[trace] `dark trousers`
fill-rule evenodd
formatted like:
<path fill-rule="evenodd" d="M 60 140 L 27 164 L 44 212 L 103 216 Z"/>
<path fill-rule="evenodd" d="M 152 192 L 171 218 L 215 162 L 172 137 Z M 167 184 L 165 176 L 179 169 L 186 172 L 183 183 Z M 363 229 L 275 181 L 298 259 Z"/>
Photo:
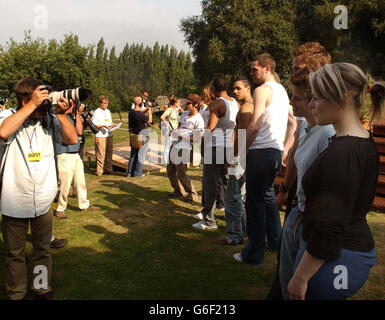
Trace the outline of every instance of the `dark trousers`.
<path fill-rule="evenodd" d="M 282 239 L 282 231 L 279 240 L 278 248 L 277 253 L 277 266 L 275 276 L 274 278 L 268 294 L 265 300 L 283 300 L 283 298 L 280 280 L 279 273 L 280 259 L 280 255 Z M 291 210 L 296 204 L 294 206 L 293 202 L 297 202 L 296 200 L 297 184 L 297 177 L 289 189 L 289 192 L 286 206 L 284 224 Z"/>
<path fill-rule="evenodd" d="M 222 148 L 215 148 L 215 147 L 211 149 L 211 164 L 207 163 L 210 159 L 204 159 L 203 171 L 202 186 L 203 198 L 202 202 L 203 206 L 202 214 L 207 225 L 216 225 L 216 221 L 215 214 L 217 203 L 217 186 L 220 180 L 225 184 L 226 178 L 225 179 L 226 172 L 224 166 L 224 158 L 226 149 Z M 219 157 L 217 160 L 217 153 L 221 156 L 221 160 Z"/>
<path fill-rule="evenodd" d="M 33 247 L 32 260 L 31 258 L 32 270 L 34 271 L 36 266 L 37 273 L 33 274 L 31 287 L 34 292 L 39 295 L 45 294 L 51 290 L 50 284 L 52 268 L 52 260 L 50 250 L 50 246 L 52 231 L 52 210 L 36 218 L 25 219 L 21 218 L 14 218 L 2 215 L 2 230 L 5 247 L 6 281 L 6 292 L 10 300 L 19 300 L 23 299 L 27 291 L 27 274 L 25 256 L 25 252 L 26 238 L 29 225 L 31 226 L 31 238 Z M 47 272 L 47 284 L 46 288 L 35 287 L 35 277 L 39 276 L 40 272 L 39 266 L 45 267 Z"/>
<path fill-rule="evenodd" d="M 246 160 L 246 221 L 249 244 L 241 251 L 242 259 L 245 261 L 256 264 L 261 264 L 264 260 L 265 238 L 267 238 L 268 245 L 272 251 L 277 251 L 281 229 L 280 215 L 275 202 L 274 185 L 274 181 L 281 167 L 282 153 L 279 149 L 268 148 L 266 149 L 255 149 L 249 150 Z"/>

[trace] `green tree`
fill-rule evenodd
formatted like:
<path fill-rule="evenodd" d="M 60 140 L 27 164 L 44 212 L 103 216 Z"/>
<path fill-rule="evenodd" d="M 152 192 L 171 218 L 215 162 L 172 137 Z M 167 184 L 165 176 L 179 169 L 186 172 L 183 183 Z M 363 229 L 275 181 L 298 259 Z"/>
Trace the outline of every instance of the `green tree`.
<path fill-rule="evenodd" d="M 276 1 L 276 5 L 272 6 L 271 1 L 251 0 L 201 0 L 202 15 L 186 18 L 181 21 L 181 31 L 185 34 L 185 39 L 192 49 L 195 60 L 195 70 L 201 85 L 207 84 L 216 74 L 221 74 L 232 80 L 248 75 L 250 62 L 258 53 L 269 52 L 274 56 L 277 62 L 277 72 L 282 76 L 287 77 L 290 71 L 291 53 L 298 41 L 294 27 L 295 11 L 291 1 Z"/>

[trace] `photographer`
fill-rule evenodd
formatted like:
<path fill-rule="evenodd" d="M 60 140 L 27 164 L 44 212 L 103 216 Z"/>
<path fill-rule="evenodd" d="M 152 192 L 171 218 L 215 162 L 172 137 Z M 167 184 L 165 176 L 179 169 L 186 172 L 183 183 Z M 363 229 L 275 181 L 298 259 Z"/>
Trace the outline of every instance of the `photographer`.
<path fill-rule="evenodd" d="M 112 165 L 113 143 L 113 137 L 112 132 L 109 130 L 116 125 L 112 123 L 111 113 L 108 109 L 108 105 L 109 101 L 107 96 L 99 96 L 99 107 L 94 113 L 92 119 L 93 123 L 101 130 L 95 135 L 95 149 L 97 164 L 96 175 L 100 176 L 104 173 L 111 174 L 113 171 Z"/>
<path fill-rule="evenodd" d="M 152 105 L 152 104 L 149 100 L 148 102 L 149 93 L 147 89 L 142 89 L 141 93 L 142 103 L 141 102 L 139 111 L 147 113 L 147 108 L 150 107 L 151 109 Z M 131 109 L 132 111 L 135 107 L 135 100 L 132 104 Z"/>
<path fill-rule="evenodd" d="M 135 108 L 129 112 L 129 122 L 130 142 L 131 152 L 128 167 L 127 173 L 127 177 L 142 177 L 146 175 L 142 173 L 143 165 L 149 144 L 148 141 L 148 137 L 146 137 L 144 141 L 140 134 L 146 129 L 146 124 L 151 124 L 152 120 L 152 113 L 150 108 L 146 108 L 146 112 L 145 113 L 140 110 L 142 102 L 142 97 L 134 97 Z"/>
<path fill-rule="evenodd" d="M 1 165 L 2 181 L 6 182 L 6 187 L 1 189 L 1 198 L 0 202 L 2 217 L 2 230 L 5 247 L 6 277 L 6 293 L 10 299 L 23 299 L 27 289 L 27 277 L 25 257 L 25 245 L 29 225 L 31 225 L 31 235 L 33 250 L 31 262 L 33 271 L 32 284 L 32 290 L 38 299 L 53 299 L 53 293 L 50 285 L 52 265 L 50 246 L 52 231 L 52 216 L 51 205 L 57 193 L 57 183 L 54 154 L 53 137 L 67 144 L 75 144 L 78 139 L 75 129 L 65 114 L 73 103 L 63 98 L 59 100 L 55 110 L 56 116 L 48 117 L 49 108 L 39 108 L 43 101 L 49 100 L 48 90 L 41 82 L 30 79 L 21 79 L 16 85 L 15 91 L 18 103 L 18 109 L 10 109 L 0 113 L 0 142 L 2 158 Z"/>
<path fill-rule="evenodd" d="M 58 199 L 58 206 L 54 214 L 56 218 L 61 219 L 67 218 L 65 211 L 67 207 L 69 190 L 73 181 L 74 192 L 76 193 L 78 201 L 78 206 L 80 210 L 96 211 L 101 209 L 99 207 L 91 206 L 87 197 L 87 191 L 84 173 L 84 166 L 79 154 L 80 142 L 80 137 L 83 133 L 83 124 L 81 115 L 85 107 L 83 104 L 77 103 L 80 107 L 75 109 L 73 106 L 64 113 L 74 126 L 75 124 L 76 132 L 79 137 L 77 143 L 72 145 L 68 145 L 64 143 L 56 143 L 55 152 L 56 150 L 58 172 L 60 184 L 60 191 Z"/>

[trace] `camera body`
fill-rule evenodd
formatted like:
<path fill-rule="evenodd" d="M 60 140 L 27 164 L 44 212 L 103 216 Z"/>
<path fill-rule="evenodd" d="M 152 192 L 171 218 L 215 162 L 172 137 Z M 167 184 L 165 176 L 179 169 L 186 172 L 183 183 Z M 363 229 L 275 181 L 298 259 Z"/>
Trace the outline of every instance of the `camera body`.
<path fill-rule="evenodd" d="M 67 89 L 60 91 L 52 91 L 53 87 L 49 85 L 47 85 L 41 90 L 47 90 L 51 93 L 49 93 L 49 98 L 51 98 L 44 101 L 43 101 L 39 107 L 39 108 L 43 108 L 50 109 L 54 106 L 58 104 L 59 100 L 62 98 L 64 98 L 68 100 L 72 99 L 75 102 L 82 102 L 86 100 L 92 93 L 91 91 L 81 86 L 74 89 Z"/>
<path fill-rule="evenodd" d="M 158 105 L 156 101 L 155 100 L 155 99 L 151 100 L 148 100 L 144 102 L 144 106 L 148 108 L 156 108 Z"/>

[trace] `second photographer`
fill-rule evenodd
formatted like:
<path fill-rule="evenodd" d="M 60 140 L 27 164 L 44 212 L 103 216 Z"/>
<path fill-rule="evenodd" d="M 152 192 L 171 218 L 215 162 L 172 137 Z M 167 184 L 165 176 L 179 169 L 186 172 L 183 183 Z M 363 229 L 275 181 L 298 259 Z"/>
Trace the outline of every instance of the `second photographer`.
<path fill-rule="evenodd" d="M 79 155 L 80 139 L 83 133 L 83 124 L 81 115 L 84 109 L 84 105 L 79 103 L 76 104 L 81 106 L 75 109 L 74 106 L 66 111 L 66 116 L 75 126 L 78 137 L 79 137 L 77 143 L 72 145 L 68 145 L 63 143 L 56 143 L 55 149 L 57 158 L 58 175 L 60 183 L 60 191 L 58 199 L 58 206 L 54 214 L 56 218 L 61 219 L 67 218 L 65 211 L 67 207 L 69 190 L 73 181 L 73 189 L 77 196 L 79 209 L 83 210 L 94 211 L 100 210 L 100 208 L 90 205 L 89 201 L 87 198 L 87 191 L 85 179 L 83 162 Z"/>

